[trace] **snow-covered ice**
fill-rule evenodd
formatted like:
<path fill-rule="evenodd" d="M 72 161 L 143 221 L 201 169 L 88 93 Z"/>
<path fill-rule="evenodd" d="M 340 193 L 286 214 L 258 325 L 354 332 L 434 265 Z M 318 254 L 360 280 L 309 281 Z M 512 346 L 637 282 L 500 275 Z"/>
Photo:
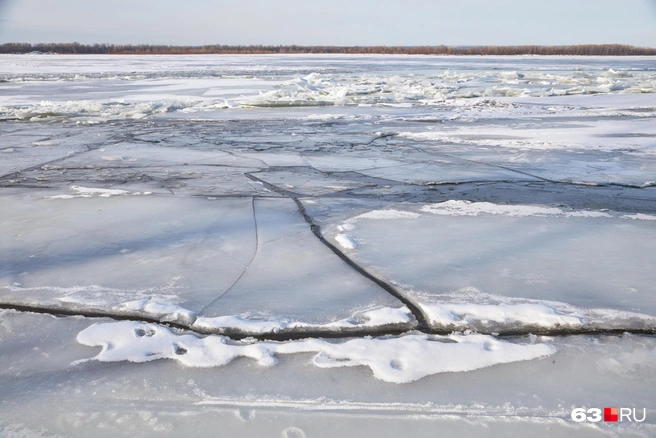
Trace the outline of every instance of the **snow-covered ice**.
<path fill-rule="evenodd" d="M 232 436 L 328 436 L 339 423 L 349 432 L 365 425 L 376 436 L 490 435 L 611 436 L 653 436 L 656 311 L 656 75 L 651 58 L 354 56 L 105 56 L 3 55 L 0 65 L 0 309 L 0 436 L 126 436 L 206 434 L 220 430 Z M 574 407 L 646 407 L 647 419 L 641 424 L 578 424 L 570 419 Z"/>

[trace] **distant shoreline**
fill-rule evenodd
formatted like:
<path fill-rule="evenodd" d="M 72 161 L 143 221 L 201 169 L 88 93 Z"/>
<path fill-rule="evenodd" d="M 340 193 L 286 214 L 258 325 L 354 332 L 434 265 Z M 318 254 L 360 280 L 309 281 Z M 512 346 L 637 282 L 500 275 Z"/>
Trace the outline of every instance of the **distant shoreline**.
<path fill-rule="evenodd" d="M 249 54 L 275 55 L 280 54 L 344 54 L 413 55 L 457 55 L 504 56 L 525 55 L 548 56 L 560 55 L 573 56 L 656 56 L 656 48 L 647 48 L 616 44 L 553 46 L 526 45 L 520 46 L 360 46 L 310 46 L 288 45 L 283 46 L 241 45 L 213 45 L 191 46 L 147 45 L 89 44 L 69 43 L 49 43 L 39 44 L 17 43 L 0 44 L 0 54 L 23 54 L 38 53 L 65 54 L 148 55 L 199 55 L 222 54 L 228 55 Z"/>

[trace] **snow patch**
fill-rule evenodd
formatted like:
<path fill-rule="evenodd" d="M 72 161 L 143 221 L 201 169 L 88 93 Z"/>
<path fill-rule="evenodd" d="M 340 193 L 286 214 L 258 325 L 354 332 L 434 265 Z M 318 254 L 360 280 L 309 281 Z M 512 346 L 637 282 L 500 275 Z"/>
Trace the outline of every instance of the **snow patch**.
<path fill-rule="evenodd" d="M 150 317 L 158 318 L 160 321 L 167 322 L 194 321 L 195 317 L 195 313 L 189 310 L 173 304 L 159 302 L 151 299 L 142 299 L 121 304 L 119 309 L 146 314 Z"/>
<path fill-rule="evenodd" d="M 348 220 L 347 223 L 353 223 L 359 220 L 364 219 L 382 220 L 395 219 L 416 219 L 422 216 L 418 213 L 406 211 L 391 209 L 383 209 L 381 210 L 374 210 L 354 217 Z"/>
<path fill-rule="evenodd" d="M 80 198 L 103 197 L 107 197 L 127 195 L 133 195 L 137 196 L 143 194 L 140 192 L 130 192 L 125 190 L 115 189 L 90 188 L 78 186 L 72 186 L 69 188 L 77 194 L 71 195 L 58 195 L 47 197 L 45 199 L 67 199 Z M 144 192 L 143 195 L 151 194 L 151 192 Z"/>
<path fill-rule="evenodd" d="M 463 288 L 454 293 L 433 295 L 415 291 L 410 287 L 395 282 L 395 285 L 409 294 L 426 315 L 431 328 L 443 330 L 469 330 L 491 332 L 523 331 L 539 329 L 604 330 L 633 329 L 654 330 L 656 326 L 656 316 L 623 310 L 599 308 L 582 308 L 563 302 L 509 297 L 485 293 L 473 287 Z"/>
<path fill-rule="evenodd" d="M 501 215 L 511 217 L 529 217 L 533 216 L 544 217 L 550 216 L 567 217 L 606 218 L 614 217 L 608 213 L 599 211 L 588 211 L 580 210 L 566 211 L 559 208 L 528 205 L 503 205 L 484 202 L 477 202 L 454 200 L 450 200 L 441 203 L 424 205 L 421 209 L 422 212 L 447 216 L 477 216 L 482 214 L 497 215 Z"/>
<path fill-rule="evenodd" d="M 640 213 L 636 213 L 638 214 L 624 215 L 620 217 L 623 219 L 644 220 L 656 221 L 656 215 L 648 215 Z"/>
<path fill-rule="evenodd" d="M 260 320 L 248 319 L 241 316 L 198 317 L 192 325 L 194 329 L 216 333 L 221 333 L 231 330 L 249 334 L 256 334 L 277 333 L 282 331 L 295 330 L 337 331 L 345 329 L 351 329 L 381 327 L 392 325 L 407 324 L 414 320 L 408 307 L 404 306 L 400 308 L 391 308 L 385 307 L 359 312 L 348 318 L 325 324 L 314 324 L 300 321 L 270 320 Z"/>
<path fill-rule="evenodd" d="M 335 239 L 339 244 L 342 248 L 349 249 L 354 249 L 358 247 L 358 243 L 350 236 L 347 234 L 338 234 L 335 238 Z"/>
<path fill-rule="evenodd" d="M 547 306 L 536 304 L 496 305 L 474 304 L 439 304 L 435 305 L 419 304 L 430 320 L 431 324 L 449 327 L 462 328 L 468 327 L 472 324 L 502 324 L 507 325 L 518 324 L 542 327 L 566 326 L 577 327 L 582 325 L 582 318 L 575 316 L 563 314 L 552 308 Z"/>
<path fill-rule="evenodd" d="M 102 160 L 107 161 L 123 161 L 123 157 L 119 156 L 101 156 Z"/>
<path fill-rule="evenodd" d="M 140 363 L 160 359 L 173 359 L 188 367 L 212 367 L 225 365 L 239 357 L 251 358 L 263 366 L 271 366 L 277 363 L 276 354 L 316 353 L 312 361 L 315 366 L 322 368 L 366 366 L 371 369 L 375 378 L 392 383 L 406 383 L 418 380 L 429 375 L 446 372 L 465 372 L 499 364 L 543 358 L 555 353 L 556 347 L 545 344 L 519 344 L 503 341 L 487 335 L 461 335 L 437 336 L 422 334 L 412 334 L 396 337 L 352 339 L 338 342 L 321 339 L 312 339 L 284 342 L 271 342 L 234 341 L 222 336 L 199 337 L 191 334 L 176 334 L 164 326 L 128 321 L 94 324 L 78 334 L 77 341 L 82 345 L 102 347 L 102 351 L 93 358 L 76 362 L 77 364 L 91 360 L 106 362 L 128 361 Z"/>

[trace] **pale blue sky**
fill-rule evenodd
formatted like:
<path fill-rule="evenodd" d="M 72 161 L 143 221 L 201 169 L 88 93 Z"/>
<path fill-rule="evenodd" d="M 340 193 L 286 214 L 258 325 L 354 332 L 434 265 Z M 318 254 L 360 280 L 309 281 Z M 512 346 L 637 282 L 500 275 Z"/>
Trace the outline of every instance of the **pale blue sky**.
<path fill-rule="evenodd" d="M 25 42 L 136 43 L 189 45 L 212 44 L 387 45 L 485 45 L 617 43 L 656 47 L 656 0 L 412 0 L 330 0 L 324 1 L 296 0 L 0 0 L 0 42 Z"/>

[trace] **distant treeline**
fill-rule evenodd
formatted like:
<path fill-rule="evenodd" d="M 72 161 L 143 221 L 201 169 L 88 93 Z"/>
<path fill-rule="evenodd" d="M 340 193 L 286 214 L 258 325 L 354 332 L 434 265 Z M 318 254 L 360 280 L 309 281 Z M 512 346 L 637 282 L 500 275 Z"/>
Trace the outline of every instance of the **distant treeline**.
<path fill-rule="evenodd" d="M 55 43 L 43 44 L 8 43 L 0 45 L 0 53 L 29 53 L 34 52 L 68 54 L 118 54 L 153 55 L 226 54 L 394 54 L 417 55 L 564 55 L 587 56 L 623 56 L 656 55 L 656 48 L 644 48 L 626 45 L 614 44 L 592 45 L 548 46 L 527 45 L 523 46 L 474 46 L 470 47 L 426 46 L 312 46 L 287 45 L 283 46 L 243 45 L 214 45 L 192 46 L 96 44 L 90 45 L 75 43 Z"/>

